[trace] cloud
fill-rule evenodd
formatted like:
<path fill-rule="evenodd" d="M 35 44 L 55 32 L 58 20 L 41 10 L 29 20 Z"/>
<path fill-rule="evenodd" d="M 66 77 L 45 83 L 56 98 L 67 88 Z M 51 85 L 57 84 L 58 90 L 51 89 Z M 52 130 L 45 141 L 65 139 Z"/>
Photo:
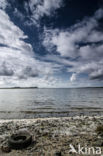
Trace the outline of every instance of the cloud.
<path fill-rule="evenodd" d="M 10 66 L 8 65 L 4 62 L 0 65 L 1 67 L 0 72 L 0 76 L 12 76 L 14 73 L 12 69 L 8 67 Z"/>
<path fill-rule="evenodd" d="M 103 9 L 98 9 L 92 17 L 85 17 L 84 20 L 74 25 L 69 28 L 60 30 L 58 29 L 50 29 L 44 28 L 43 43 L 42 43 L 44 47 L 48 50 L 49 53 L 53 55 L 54 51 L 58 54 L 57 56 L 62 58 L 61 63 L 64 58 L 66 62 L 67 62 L 72 66 L 68 68 L 68 72 L 72 72 L 75 73 L 77 75 L 83 73 L 88 75 L 90 79 L 103 79 L 102 75 L 103 63 L 103 32 L 100 28 L 99 30 L 99 22 L 103 17 Z M 70 79 L 71 81 L 74 77 L 75 79 L 74 73 L 71 78 Z M 68 57 L 68 62 L 67 60 Z"/>
<path fill-rule="evenodd" d="M 76 80 L 76 74 L 74 72 L 70 78 L 70 80 L 71 82 Z"/>
<path fill-rule="evenodd" d="M 18 16 L 18 20 L 19 18 L 22 22 L 25 18 L 25 17 L 16 7 L 13 13 L 17 18 Z"/>
<path fill-rule="evenodd" d="M 91 73 L 90 76 L 91 79 L 96 79 L 103 80 L 103 67 L 102 69 L 98 69 L 98 70 Z"/>
<path fill-rule="evenodd" d="M 62 56 L 71 57 L 75 58 L 78 55 L 80 46 L 79 43 L 85 43 L 85 44 L 89 42 L 98 42 L 103 41 L 103 36 L 101 31 L 97 30 L 99 24 L 97 20 L 97 19 L 99 20 L 103 14 L 102 15 L 103 10 L 101 9 L 99 9 L 95 14 L 94 16 L 90 18 L 86 18 L 81 22 L 76 24 L 70 28 L 69 28 L 65 30 L 61 30 L 57 29 L 53 30 L 44 29 L 45 39 L 43 42 L 43 45 L 49 49 L 55 47 L 57 52 Z"/>
<path fill-rule="evenodd" d="M 33 24 L 37 26 L 39 25 L 40 19 L 44 16 L 52 16 L 55 12 L 56 10 L 60 8 L 63 4 L 63 0 L 37 0 L 33 1 L 35 0 L 31 0 L 27 2 L 25 2 L 25 9 L 28 15 L 28 18 L 31 20 L 28 22 L 26 23 L 30 24 L 30 21 L 31 21 L 31 24 Z"/>
<path fill-rule="evenodd" d="M 11 22 L 9 17 L 4 11 L 0 9 L 0 20 L 1 18 L 0 23 L 0 43 L 6 45 L 10 47 L 16 48 L 18 49 L 19 45 L 23 50 L 24 46 L 24 43 L 26 47 L 26 44 L 28 48 L 31 48 L 29 44 L 28 45 L 23 42 L 22 39 L 28 38 L 26 37 L 28 36 L 24 35 L 23 31 L 22 31 L 15 25 Z"/>
<path fill-rule="evenodd" d="M 4 75 L 5 73 L 5 76 L 10 75 L 18 75 L 16 74 L 20 71 L 19 68 L 24 68 L 25 70 L 25 64 L 29 66 L 29 61 L 32 61 L 34 54 L 33 50 L 31 45 L 23 41 L 23 39 L 27 38 L 26 34 L 25 36 L 23 32 L 14 24 L 10 20 L 10 19 L 6 13 L 2 10 L 0 10 L 0 43 L 4 46 L 0 46 L 0 56 L 1 60 L 0 65 L 0 74 Z M 23 63 L 24 60 L 24 65 L 22 65 Z M 27 59 L 28 56 L 28 61 Z M 35 59 L 34 60 L 35 62 Z"/>
<path fill-rule="evenodd" d="M 20 2 L 19 1 L 11 0 L 13 1 L 9 0 L 0 0 L 0 9 L 4 9 L 3 10 L 10 8 L 12 12 L 14 16 L 15 16 L 19 19 L 24 22 L 24 25 L 34 25 L 38 27 L 40 26 L 40 22 L 42 18 L 43 17 L 45 16 L 50 17 L 54 15 L 58 9 L 62 7 L 64 5 L 63 2 L 65 0 L 29 0 L 28 2 L 28 0 Z M 22 6 L 22 10 L 21 11 L 20 6 Z"/>
<path fill-rule="evenodd" d="M 8 5 L 8 4 L 7 0 L 0 0 L 0 9 L 5 9 Z"/>
<path fill-rule="evenodd" d="M 55 77 L 53 77 L 53 74 L 58 70 L 59 66 L 60 65 L 54 64 L 36 59 L 36 55 L 31 45 L 32 44 L 26 43 L 24 39 L 28 38 L 28 36 L 24 34 L 24 32 L 11 21 L 9 17 L 5 11 L 0 9 L 0 53 L 0 80 L 2 81 L 2 85 L 5 86 L 19 85 L 23 86 L 23 85 L 27 86 L 38 85 L 40 84 L 41 86 L 44 85 L 39 83 L 45 83 L 45 87 L 48 83 L 49 85 L 50 77 L 52 77 L 52 81 L 55 82 Z M 48 79 L 48 80 L 44 78 L 48 75 L 50 75 Z M 37 85 L 36 83 L 37 81 Z"/>
<path fill-rule="evenodd" d="M 85 82 L 92 83 L 91 80 L 97 81 L 99 80 L 103 80 L 103 33 L 99 27 L 99 22 L 103 15 L 103 9 L 98 9 L 92 17 L 86 17 L 80 22 L 66 29 L 50 29 L 44 28 L 43 40 L 42 45 L 48 50 L 48 54 L 45 56 L 38 56 L 33 49 L 31 44 L 27 43 L 25 39 L 28 39 L 28 36 L 24 34 L 22 30 L 12 22 L 8 15 L 5 11 L 6 7 L 9 5 L 6 0 L 0 0 L 0 60 L 0 85 L 7 86 L 26 86 L 55 87 L 61 86 L 64 87 L 73 86 L 71 85 L 78 86 L 81 82 L 81 87 Z M 56 10 L 63 6 L 63 0 L 30 0 L 25 2 L 24 6 L 26 11 L 26 15 L 25 15 L 16 7 L 14 11 L 14 15 L 18 17 L 23 21 L 27 15 L 28 20 L 29 24 L 33 24 L 36 26 L 40 26 L 40 21 L 42 17 L 46 16 L 50 17 L 55 14 Z M 87 75 L 90 80 L 83 82 L 82 80 L 77 82 L 77 76 L 83 73 Z M 66 74 L 62 72 L 68 72 L 69 78 L 70 76 L 70 81 L 64 82 L 60 74 Z M 59 75 L 57 79 L 56 75 Z"/>

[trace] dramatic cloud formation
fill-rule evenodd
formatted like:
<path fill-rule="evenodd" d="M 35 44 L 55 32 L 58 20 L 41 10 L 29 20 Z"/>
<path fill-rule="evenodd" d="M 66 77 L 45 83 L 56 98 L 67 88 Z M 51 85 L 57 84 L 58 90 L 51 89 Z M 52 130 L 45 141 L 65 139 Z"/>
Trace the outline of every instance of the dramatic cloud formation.
<path fill-rule="evenodd" d="M 103 19 L 103 9 L 99 9 L 94 15 L 94 16 L 89 18 L 85 18 L 82 22 L 78 23 L 71 27 L 65 30 L 61 30 L 57 29 L 53 30 L 51 29 L 49 30 L 45 28 L 44 30 L 44 34 L 45 38 L 43 41 L 43 45 L 47 48 L 50 53 L 56 50 L 56 51 L 63 59 L 65 58 L 67 62 L 66 56 L 75 62 L 73 66 L 73 64 L 71 60 L 71 65 L 72 67 L 68 69 L 68 72 L 72 72 L 78 74 L 82 73 L 86 73 L 89 75 L 90 79 L 102 79 L 103 77 L 103 33 L 102 31 L 98 29 L 99 25 L 99 21 L 102 17 Z M 74 73 L 70 79 L 71 81 L 76 79 L 75 76 L 75 74 Z M 69 64 L 70 64 L 70 60 L 68 59 L 69 60 Z"/>
<path fill-rule="evenodd" d="M 25 71 L 25 63 L 27 63 L 29 67 L 31 65 L 29 65 L 30 63 L 28 62 L 32 61 L 32 58 L 34 54 L 32 49 L 31 45 L 23 41 L 23 39 L 27 38 L 21 30 L 15 25 L 11 22 L 7 14 L 2 10 L 0 10 L 0 20 L 1 18 L 0 25 L 0 45 L 1 43 L 0 50 L 0 60 L 1 58 L 0 64 L 1 66 L 0 71 L 1 69 L 3 70 L 4 68 L 4 71 L 0 72 L 0 74 L 7 75 L 16 74 L 21 72 L 18 72 L 24 69 Z M 21 71 L 22 75 L 25 75 L 22 73 Z M 30 71 L 29 69 L 28 73 Z M 28 60 L 27 58 L 28 56 Z M 10 71 L 10 74 L 9 73 Z"/>
<path fill-rule="evenodd" d="M 101 85 L 101 82 L 103 82 L 103 31 L 101 26 L 103 15 L 103 9 L 101 8 L 96 11 L 92 17 L 83 15 L 83 20 L 80 20 L 71 26 L 69 24 L 69 18 L 73 18 L 67 16 L 64 21 L 63 17 L 65 13 L 64 6 L 68 3 L 63 0 L 24 0 L 20 1 L 10 0 L 0 0 L 0 87 L 21 86 L 28 86 L 51 87 L 69 87 L 84 86 L 84 85 L 88 86 Z"/>
<path fill-rule="evenodd" d="M 38 79 L 35 79 L 35 82 L 39 82 L 39 81 L 39 78 L 41 82 L 41 79 L 45 80 L 45 87 L 46 83 L 49 83 L 49 79 L 51 79 L 51 76 L 48 80 L 44 77 L 51 74 L 54 72 L 55 72 L 56 68 L 58 68 L 60 67 L 55 64 L 53 64 L 40 61 L 36 59 L 35 58 L 35 54 L 32 48 L 32 46 L 24 41 L 27 37 L 20 28 L 19 28 L 12 22 L 7 14 L 2 10 L 0 10 L 0 52 L 0 78 L 3 83 L 4 84 L 8 82 L 10 86 L 13 82 L 16 85 L 19 83 L 17 82 L 21 80 L 23 86 L 24 82 L 22 81 L 28 81 L 28 79 L 35 78 L 37 77 Z M 31 82 L 31 84 L 29 81 L 29 85 L 34 85 L 33 79 Z M 52 82 L 56 80 L 52 78 Z M 42 82 L 41 85 L 42 87 Z"/>

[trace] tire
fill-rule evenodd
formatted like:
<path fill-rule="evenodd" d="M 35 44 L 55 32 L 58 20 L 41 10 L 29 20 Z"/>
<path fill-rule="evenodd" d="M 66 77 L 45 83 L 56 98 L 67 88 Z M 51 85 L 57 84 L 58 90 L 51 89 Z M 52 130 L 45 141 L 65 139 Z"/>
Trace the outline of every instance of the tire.
<path fill-rule="evenodd" d="M 8 142 L 9 146 L 13 149 L 22 149 L 27 147 L 31 144 L 32 140 L 32 136 L 27 132 L 20 132 L 12 135 L 11 136 L 8 140 Z"/>

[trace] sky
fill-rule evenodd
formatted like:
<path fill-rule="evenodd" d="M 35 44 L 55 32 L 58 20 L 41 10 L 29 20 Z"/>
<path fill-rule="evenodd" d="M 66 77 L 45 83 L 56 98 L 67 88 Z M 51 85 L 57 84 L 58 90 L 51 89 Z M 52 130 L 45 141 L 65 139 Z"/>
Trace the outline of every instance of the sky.
<path fill-rule="evenodd" d="M 43 88 L 54 88 L 89 87 L 103 87 L 103 0 L 37 0 L 0 0 L 0 88 L 5 87 L 33 87 L 35 86 Z"/>

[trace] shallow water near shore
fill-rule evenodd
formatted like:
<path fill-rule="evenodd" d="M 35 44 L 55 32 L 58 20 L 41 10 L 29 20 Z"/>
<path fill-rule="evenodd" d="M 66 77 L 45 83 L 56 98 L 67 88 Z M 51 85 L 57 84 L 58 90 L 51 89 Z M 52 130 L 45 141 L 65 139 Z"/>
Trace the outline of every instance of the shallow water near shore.
<path fill-rule="evenodd" d="M 0 118 L 3 119 L 16 119 L 29 118 L 48 117 L 60 117 L 67 116 L 86 115 L 103 115 L 103 88 L 80 88 L 76 89 L 0 89 Z"/>

